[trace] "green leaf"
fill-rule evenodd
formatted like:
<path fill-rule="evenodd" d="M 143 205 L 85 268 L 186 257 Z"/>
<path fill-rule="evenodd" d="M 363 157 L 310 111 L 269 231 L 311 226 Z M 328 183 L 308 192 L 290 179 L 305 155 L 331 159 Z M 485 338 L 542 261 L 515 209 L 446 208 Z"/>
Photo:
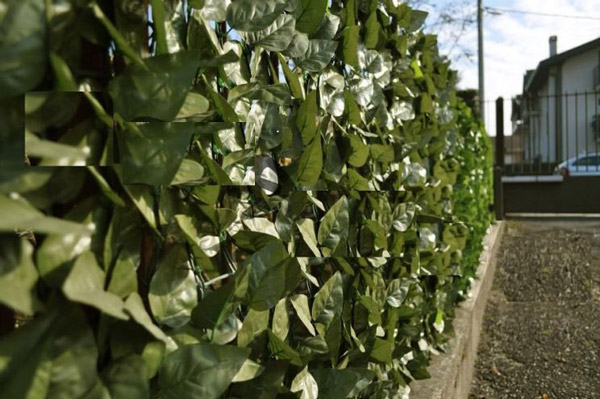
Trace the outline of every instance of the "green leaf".
<path fill-rule="evenodd" d="M 349 136 L 350 141 L 350 145 L 351 151 L 350 156 L 348 159 L 348 163 L 353 166 L 358 167 L 362 167 L 366 162 L 368 158 L 369 154 L 369 148 L 358 136 L 354 135 Z"/>
<path fill-rule="evenodd" d="M 314 327 L 311 320 L 311 314 L 309 308 L 307 295 L 301 294 L 291 296 L 290 300 L 292 305 L 295 310 L 298 317 L 303 324 L 311 334 L 311 335 L 315 336 L 316 334 Z"/>
<path fill-rule="evenodd" d="M 327 40 L 309 40 L 309 47 L 304 57 L 300 59 L 296 59 L 296 62 L 299 67 L 309 72 L 320 72 L 329 64 L 334 56 L 339 42 Z"/>
<path fill-rule="evenodd" d="M 326 328 L 330 324 L 335 316 L 339 316 L 342 311 L 344 297 L 343 296 L 343 292 L 342 277 L 340 272 L 336 272 L 321 288 L 315 296 L 312 308 L 312 319 L 317 323 L 323 324 Z"/>
<path fill-rule="evenodd" d="M 262 310 L 262 311 L 250 309 L 243 322 L 242 327 L 238 333 L 237 340 L 238 346 L 243 347 L 247 347 L 256 338 L 268 329 L 269 317 L 269 310 Z"/>
<path fill-rule="evenodd" d="M 11 235 L 10 237 L 0 238 L 0 303 L 18 312 L 28 315 L 33 315 L 38 305 L 35 293 L 35 286 L 38 280 L 38 273 L 32 259 L 33 249 L 32 245 L 24 239 L 20 239 L 15 235 Z"/>
<path fill-rule="evenodd" d="M 310 34 L 316 31 L 320 26 L 328 7 L 328 0 L 300 0 L 299 4 L 295 11 L 296 23 L 296 30 L 309 34 Z"/>
<path fill-rule="evenodd" d="M 317 245 L 317 238 L 316 238 L 314 222 L 312 219 L 306 218 L 296 222 L 298 229 L 306 243 L 316 257 L 320 257 L 321 255 Z"/>
<path fill-rule="evenodd" d="M 306 53 L 308 49 L 309 45 L 309 39 L 307 35 L 303 33 L 299 32 L 295 32 L 294 36 L 289 46 L 282 54 L 289 57 L 296 58 L 303 57 Z"/>
<path fill-rule="evenodd" d="M 257 310 L 266 310 L 274 307 L 278 302 L 282 298 L 295 287 L 300 278 L 300 269 L 298 263 L 292 261 L 281 242 L 277 240 L 268 244 L 245 261 L 241 267 L 249 269 L 249 277 L 247 299 L 250 307 Z"/>
<path fill-rule="evenodd" d="M 258 31 L 266 28 L 273 23 L 287 5 L 287 1 L 283 0 L 264 1 L 260 0 L 237 0 L 230 5 L 227 10 L 227 22 L 232 28 L 241 31 Z"/>
<path fill-rule="evenodd" d="M 124 312 L 125 304 L 117 295 L 104 291 L 105 279 L 105 274 L 98 265 L 93 252 L 86 252 L 79 256 L 62 286 L 62 291 L 69 300 L 94 307 L 106 314 L 122 320 L 126 320 L 130 317 Z"/>
<path fill-rule="evenodd" d="M 166 357 L 159 371 L 158 382 L 162 396 L 166 399 L 218 399 L 227 389 L 249 356 L 249 350 L 227 345 L 215 345 L 202 343 L 181 347 Z"/>
<path fill-rule="evenodd" d="M 243 382 L 252 380 L 260 376 L 264 371 L 265 367 L 249 359 L 247 359 L 244 363 L 241 368 L 231 381 L 234 382 Z"/>
<path fill-rule="evenodd" d="M 210 104 L 208 100 L 203 96 L 197 93 L 193 92 L 189 92 L 186 97 L 183 104 L 176 117 L 178 119 L 183 118 L 187 118 L 201 115 L 205 113 L 209 110 Z"/>
<path fill-rule="evenodd" d="M 296 117 L 296 125 L 301 134 L 303 144 L 306 145 L 313 140 L 317 132 L 317 91 L 312 91 L 307 94 L 306 98 L 299 108 Z"/>
<path fill-rule="evenodd" d="M 199 53 L 182 51 L 174 54 L 159 55 L 145 60 L 146 68 L 136 65 L 130 65 L 115 79 L 110 82 L 108 90 L 113 100 L 114 111 L 127 121 L 133 121 L 144 120 L 148 118 L 163 121 L 171 121 L 176 117 L 183 105 L 190 90 L 199 65 Z"/>
<path fill-rule="evenodd" d="M 330 40 L 334 39 L 336 35 L 341 21 L 339 17 L 333 14 L 326 13 L 324 17 L 318 30 L 311 35 L 312 40 L 313 39 Z"/>
<path fill-rule="evenodd" d="M 267 331 L 269 342 L 269 350 L 272 356 L 278 359 L 289 360 L 291 364 L 298 366 L 302 366 L 303 364 L 299 354 L 292 348 L 278 337 L 272 331 L 268 330 Z"/>
<path fill-rule="evenodd" d="M 156 49 L 157 54 L 168 54 L 167 36 L 166 32 L 165 21 L 165 12 L 164 5 L 163 1 L 159 0 L 150 0 L 151 3 L 154 37 L 157 46 Z"/>
<path fill-rule="evenodd" d="M 56 81 L 57 81 L 55 89 L 59 91 L 77 91 L 78 86 L 74 78 L 68 65 L 65 60 L 53 52 L 50 52 L 50 61 L 54 74 Z"/>
<path fill-rule="evenodd" d="M 277 18 L 271 25 L 264 29 L 257 32 L 252 32 L 248 33 L 248 40 L 251 45 L 262 47 L 264 49 L 270 51 L 283 51 L 291 44 L 295 29 L 295 20 L 290 14 L 280 14 Z"/>
<path fill-rule="evenodd" d="M 110 363 L 103 371 L 102 378 L 108 389 L 112 399 L 144 399 L 149 397 L 150 393 L 150 385 L 145 373 L 146 364 L 140 355 L 131 354 L 131 355 L 117 359 Z"/>
<path fill-rule="evenodd" d="M 213 102 L 219 114 L 220 114 L 224 121 L 229 122 L 235 123 L 239 122 L 239 118 L 237 114 L 230 104 L 218 93 L 207 83 L 207 90 L 211 99 Z"/>
<path fill-rule="evenodd" d="M 339 245 L 344 245 L 348 235 L 349 227 L 349 211 L 347 198 L 343 196 L 330 208 L 321 221 L 318 233 L 318 243 L 323 246 L 322 251 L 325 256 L 330 256 Z"/>
<path fill-rule="evenodd" d="M 195 161 L 191 159 L 183 159 L 176 174 L 170 184 L 174 186 L 177 185 L 196 185 L 200 183 L 203 179 L 204 175 L 204 167 L 200 163 Z"/>
<path fill-rule="evenodd" d="M 358 50 L 358 46 L 360 31 L 360 27 L 356 25 L 346 27 L 343 33 L 343 57 L 344 61 L 347 65 L 351 66 L 356 69 L 360 68 L 359 67 Z"/>
<path fill-rule="evenodd" d="M 63 305 L 55 308 L 49 313 L 43 314 L 11 333 L 0 338 L 0 383 L 3 398 L 22 398 L 26 399 L 53 398 L 93 397 L 90 393 L 98 383 L 97 368 L 98 350 L 93 332 L 86 321 L 86 316 L 79 307 L 64 302 Z"/>
<path fill-rule="evenodd" d="M 194 132 L 194 123 L 170 123 L 154 122 L 145 124 L 137 124 L 127 123 L 125 129 L 119 135 L 122 146 L 123 178 L 125 184 L 167 185 L 174 181 L 186 154 Z"/>
<path fill-rule="evenodd" d="M 277 147 L 282 143 L 284 134 L 284 124 L 279 111 L 279 106 L 272 104 L 268 104 L 267 107 L 263 124 L 260 135 L 260 139 L 264 144 L 267 149 L 272 149 Z"/>
<path fill-rule="evenodd" d="M 301 84 L 297 74 L 292 71 L 288 65 L 287 61 L 283 57 L 283 56 L 278 53 L 278 57 L 281 66 L 283 70 L 286 81 L 290 89 L 291 93 L 293 97 L 300 100 L 304 98 L 304 92 Z"/>
<path fill-rule="evenodd" d="M 352 94 L 349 90 L 344 90 L 345 108 L 345 112 L 347 119 L 349 123 L 355 125 L 359 125 L 362 123 L 361 112 Z"/>
<path fill-rule="evenodd" d="M 246 293 L 247 285 L 247 272 L 242 274 L 238 274 L 235 279 L 228 282 L 214 291 L 210 291 L 192 312 L 192 323 L 198 327 L 214 330 L 226 320 L 234 311 L 241 302 Z"/>
<path fill-rule="evenodd" d="M 395 157 L 394 149 L 392 145 L 387 145 L 371 144 L 370 149 L 371 156 L 375 161 L 383 163 L 390 163 L 394 161 L 394 155 Z"/>
<path fill-rule="evenodd" d="M 312 374 L 317 383 L 319 391 L 319 399 L 343 399 L 356 396 L 360 392 L 367 387 L 375 377 L 375 373 L 371 370 L 359 368 L 349 368 L 341 370 L 325 368 L 312 370 Z"/>
<path fill-rule="evenodd" d="M 272 326 L 271 330 L 280 340 L 285 341 L 289 332 L 290 327 L 289 322 L 289 318 L 287 306 L 287 298 L 282 298 L 277 304 L 274 311 L 273 315 Z"/>
<path fill-rule="evenodd" d="M 288 366 L 288 362 L 281 360 L 268 360 L 263 364 L 264 370 L 259 377 L 243 383 L 233 385 L 231 389 L 232 397 L 242 398 L 265 399 L 275 399 L 281 389 Z"/>
<path fill-rule="evenodd" d="M 310 187 L 316 185 L 319 181 L 322 169 L 323 169 L 323 156 L 320 135 L 317 135 L 309 145 L 305 149 L 297 163 L 297 173 L 296 184 L 301 187 Z"/>
<path fill-rule="evenodd" d="M 370 191 L 369 181 L 354 169 L 349 167 L 347 172 L 348 176 L 348 181 L 349 179 L 348 188 L 349 190 L 364 191 Z"/>
<path fill-rule="evenodd" d="M 164 324 L 170 327 L 175 328 L 185 325 L 189 320 L 193 309 L 197 304 L 197 287 L 193 272 L 188 262 L 188 254 L 184 247 L 179 245 L 172 248 L 160 262 L 154 275 L 150 283 L 150 287 L 148 296 L 150 307 L 155 318 L 160 324 Z"/>
<path fill-rule="evenodd" d="M 110 282 L 107 288 L 107 291 L 112 293 L 121 298 L 125 298 L 130 294 L 138 290 L 136 269 L 133 261 L 130 258 L 125 260 L 119 259 L 115 261 L 110 278 Z"/>
<path fill-rule="evenodd" d="M 132 292 L 125 302 L 125 310 L 132 318 L 136 322 L 143 327 L 156 338 L 166 343 L 168 342 L 168 338 L 164 332 L 153 323 L 144 306 L 142 299 L 137 292 Z"/>
<path fill-rule="evenodd" d="M 372 11 L 367 20 L 365 26 L 366 26 L 365 45 L 366 49 L 375 49 L 379 42 L 379 34 L 381 27 L 378 21 L 377 11 Z"/>
<path fill-rule="evenodd" d="M 291 98 L 289 89 L 287 85 L 283 84 L 275 84 L 273 85 L 260 87 L 260 88 L 251 91 L 244 96 L 252 100 L 257 100 L 279 105 L 286 106 L 291 104 Z"/>
<path fill-rule="evenodd" d="M 308 365 L 294 377 L 290 389 L 293 392 L 300 392 L 300 399 L 317 399 L 319 394 L 317 382 L 308 370 Z"/>
<path fill-rule="evenodd" d="M 125 202 L 111 187 L 104 177 L 100 172 L 98 168 L 93 166 L 88 166 L 87 168 L 94 178 L 95 179 L 104 195 L 113 202 L 116 206 L 121 207 L 127 206 Z"/>
<path fill-rule="evenodd" d="M 92 2 L 91 7 L 94 14 L 104 26 L 113 39 L 119 49 L 132 61 L 140 68 L 144 70 L 148 68 L 145 63 L 136 51 L 129 45 L 128 41 L 124 38 L 116 27 L 112 23 L 109 18 L 105 15 L 100 6 L 96 2 Z"/>
<path fill-rule="evenodd" d="M 36 209 L 22 201 L 10 199 L 0 194 L 0 231 L 14 232 L 16 230 L 30 230 L 37 233 L 62 234 L 73 234 L 89 236 L 92 230 L 81 224 L 44 215 Z"/>
<path fill-rule="evenodd" d="M 47 48 L 45 4 L 44 0 L 30 0 L 28 1 L 19 1 L 3 2 L 0 21 L 0 35 L 2 39 L 0 43 L 0 89 L 0 99 L 18 96 L 34 89 L 43 79 L 45 75 L 47 54 Z"/>

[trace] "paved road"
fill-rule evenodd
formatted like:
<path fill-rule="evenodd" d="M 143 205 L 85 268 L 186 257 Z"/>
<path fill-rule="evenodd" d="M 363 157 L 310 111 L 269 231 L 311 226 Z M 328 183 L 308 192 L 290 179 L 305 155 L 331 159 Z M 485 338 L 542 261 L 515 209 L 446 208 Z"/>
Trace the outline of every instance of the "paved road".
<path fill-rule="evenodd" d="M 501 244 L 498 267 L 490 300 L 487 306 L 470 399 L 600 399 L 600 221 L 525 221 L 508 221 L 508 228 Z"/>

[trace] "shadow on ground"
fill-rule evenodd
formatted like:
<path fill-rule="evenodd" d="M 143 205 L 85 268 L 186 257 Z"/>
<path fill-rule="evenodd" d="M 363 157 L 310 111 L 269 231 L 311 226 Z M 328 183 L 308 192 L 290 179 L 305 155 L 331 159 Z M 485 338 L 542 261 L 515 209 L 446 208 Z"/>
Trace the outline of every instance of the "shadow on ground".
<path fill-rule="evenodd" d="M 493 290 L 487 306 L 470 399 L 600 399 L 600 220 L 590 221 L 528 221 L 508 221 L 507 231 L 501 244 Z"/>

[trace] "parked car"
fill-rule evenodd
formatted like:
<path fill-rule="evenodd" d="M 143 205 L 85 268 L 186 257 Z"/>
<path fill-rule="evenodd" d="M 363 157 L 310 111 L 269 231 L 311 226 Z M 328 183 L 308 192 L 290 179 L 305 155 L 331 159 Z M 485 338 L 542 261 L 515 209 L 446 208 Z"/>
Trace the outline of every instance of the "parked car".
<path fill-rule="evenodd" d="M 559 164 L 554 171 L 555 174 L 560 174 L 566 177 L 573 176 L 600 176 L 600 153 L 586 153 L 572 158 Z"/>

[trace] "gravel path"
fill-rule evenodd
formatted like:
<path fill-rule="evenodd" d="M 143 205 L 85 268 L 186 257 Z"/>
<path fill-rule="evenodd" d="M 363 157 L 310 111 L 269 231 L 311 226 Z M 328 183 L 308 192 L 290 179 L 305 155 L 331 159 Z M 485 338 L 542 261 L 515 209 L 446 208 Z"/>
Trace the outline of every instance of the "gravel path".
<path fill-rule="evenodd" d="M 470 399 L 600 399 L 600 221 L 591 221 L 509 221 L 501 246 L 493 290 L 487 306 Z"/>

